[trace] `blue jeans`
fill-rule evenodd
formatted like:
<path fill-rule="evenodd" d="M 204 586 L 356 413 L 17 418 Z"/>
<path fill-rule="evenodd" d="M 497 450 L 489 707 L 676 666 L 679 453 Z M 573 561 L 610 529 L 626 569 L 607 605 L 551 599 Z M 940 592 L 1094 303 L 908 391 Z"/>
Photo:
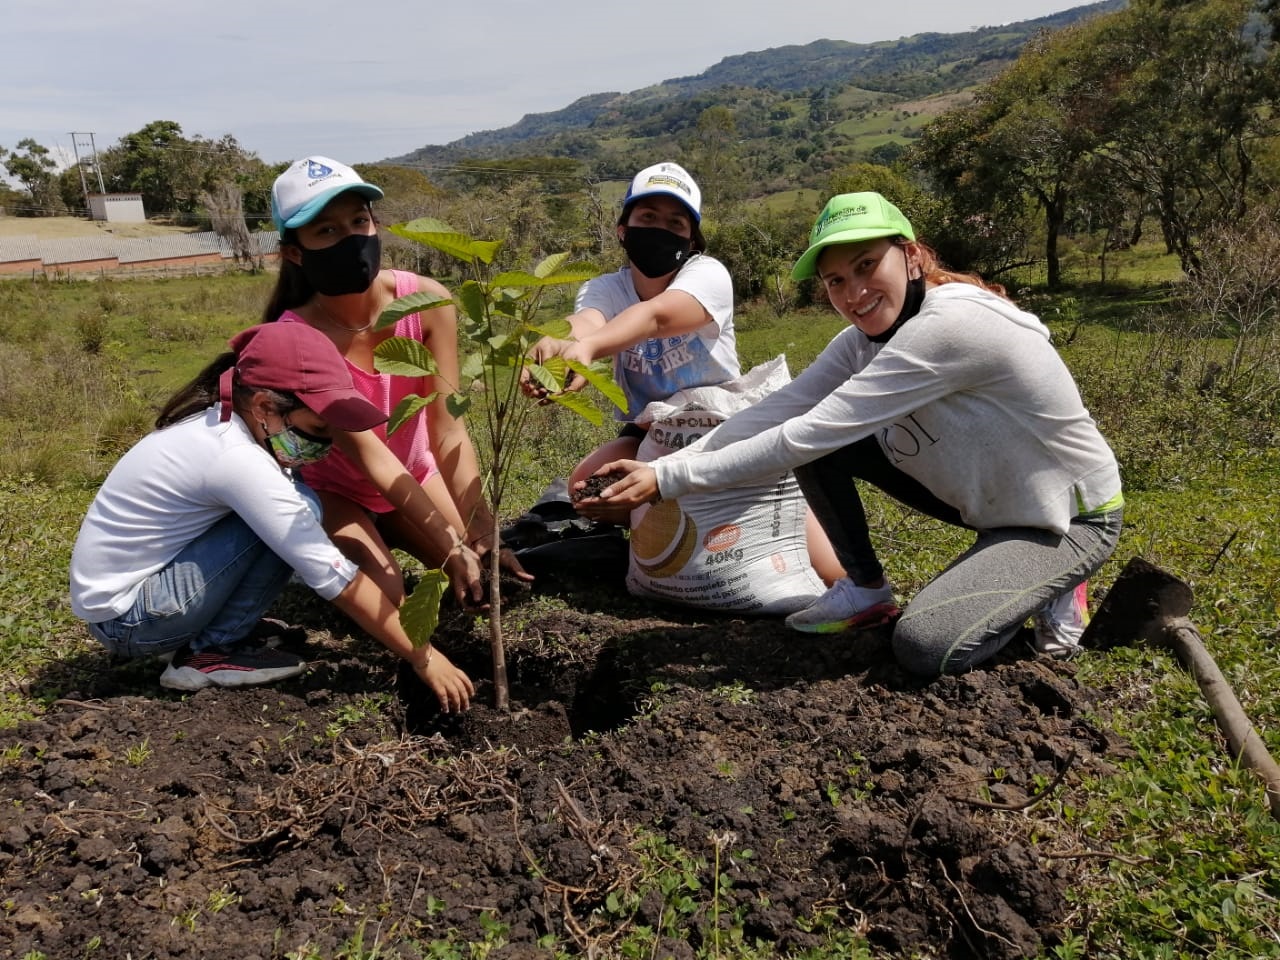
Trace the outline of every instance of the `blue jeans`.
<path fill-rule="evenodd" d="M 229 514 L 185 547 L 168 565 L 145 580 L 131 609 L 112 620 L 87 625 L 90 633 L 115 655 L 131 658 L 165 654 L 189 643 L 193 650 L 233 645 L 247 636 L 279 596 L 293 572 L 236 514 Z M 303 484 L 296 484 L 300 493 L 319 517 L 320 507 L 317 496 Z"/>

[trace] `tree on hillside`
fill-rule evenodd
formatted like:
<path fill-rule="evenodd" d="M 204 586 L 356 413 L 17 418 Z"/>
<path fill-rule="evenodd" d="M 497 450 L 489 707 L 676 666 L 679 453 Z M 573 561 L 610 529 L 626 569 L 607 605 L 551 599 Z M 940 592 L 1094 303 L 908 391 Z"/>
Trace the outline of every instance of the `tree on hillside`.
<path fill-rule="evenodd" d="M 0 181 L 0 216 L 16 214 L 29 204 L 27 194 L 12 188 L 7 184 Z"/>
<path fill-rule="evenodd" d="M 195 188 L 184 168 L 189 168 L 192 157 L 189 151 L 189 143 L 183 135 L 181 126 L 175 121 L 153 121 L 139 130 L 121 137 L 117 145 L 103 152 L 100 160 L 109 192 L 136 192 L 142 195 L 144 207 L 149 213 L 178 212 L 179 197 Z"/>
<path fill-rule="evenodd" d="M 87 213 L 87 198 L 85 192 L 86 179 L 82 179 L 82 172 L 80 167 L 73 164 L 56 175 L 54 188 L 60 200 L 68 211 L 78 211 Z M 89 189 L 96 191 L 97 187 L 96 180 Z"/>
<path fill-rule="evenodd" d="M 736 205 L 717 218 L 707 237 L 709 248 L 726 267 L 732 277 L 735 299 L 744 300 L 764 297 L 781 316 L 793 303 L 795 289 L 789 273 L 797 251 L 803 249 L 811 217 L 807 211 L 792 211 L 780 214 L 751 210 L 742 205 Z"/>
<path fill-rule="evenodd" d="M 263 270 L 263 257 L 246 224 L 243 206 L 243 195 L 239 188 L 225 179 L 203 193 L 201 200 L 209 213 L 214 231 L 231 245 L 235 262 L 257 271 Z"/>
<path fill-rule="evenodd" d="M 1199 270 L 1199 234 L 1214 225 L 1242 218 L 1249 204 L 1255 153 L 1260 142 L 1275 136 L 1274 102 L 1277 94 L 1275 45 L 1254 17 L 1254 0 L 1134 0 L 1127 9 L 1106 17 L 1095 55 L 1112 63 L 1119 78 L 1109 108 L 1097 116 L 1098 132 L 1107 135 L 1099 150 L 1114 181 L 1148 198 L 1158 216 L 1165 241 L 1189 274 Z"/>
<path fill-rule="evenodd" d="M 1144 221 L 1150 206 L 1143 196 L 1114 182 L 1102 157 L 1095 153 L 1084 159 L 1078 171 L 1078 183 L 1072 193 L 1066 228 L 1075 239 L 1080 250 L 1091 255 L 1098 264 L 1100 281 L 1105 284 L 1108 279 L 1108 256 L 1111 251 L 1133 247 L 1142 237 Z"/>
<path fill-rule="evenodd" d="M 911 200 L 921 191 L 900 172 L 888 166 L 875 163 L 859 162 L 838 168 L 830 175 L 830 192 L 834 194 L 873 191 L 881 194 L 905 211 Z"/>
<path fill-rule="evenodd" d="M 603 197 L 600 178 L 590 174 L 585 177 L 583 189 L 579 197 L 577 208 L 578 220 L 584 225 L 586 245 L 583 249 L 583 256 L 600 267 L 605 256 L 617 246 L 617 239 L 614 227 L 618 213 Z"/>
<path fill-rule="evenodd" d="M 745 175 L 738 139 L 738 132 L 734 112 L 724 105 L 705 108 L 699 115 L 695 129 L 683 138 L 685 162 L 697 180 L 703 192 L 704 209 L 718 210 L 733 200 L 741 199 L 745 193 Z"/>
<path fill-rule="evenodd" d="M 26 209 L 19 211 L 34 216 L 54 216 L 67 212 L 57 189 L 57 164 L 48 149 L 31 138 L 21 139 L 11 152 L 0 147 L 0 157 L 8 174 L 18 180 L 30 196 L 30 204 Z"/>
<path fill-rule="evenodd" d="M 1134 0 L 1124 9 L 1040 38 L 1028 45 L 1017 62 L 978 93 L 973 103 L 931 122 L 912 155 L 950 204 L 972 217 L 984 208 L 996 220 L 1018 207 L 1024 197 L 1033 199 L 1043 216 L 1048 283 L 1055 286 L 1061 277 L 1056 240 L 1071 216 L 1114 227 L 1118 210 L 1149 208 L 1157 214 L 1169 251 L 1177 253 L 1186 272 L 1196 272 L 1198 235 L 1211 225 L 1242 216 L 1247 206 L 1258 140 L 1273 135 L 1274 56 L 1251 17 L 1255 0 Z"/>
<path fill-rule="evenodd" d="M 230 133 L 216 140 L 184 137 L 180 123 L 164 120 L 149 123 L 139 130 L 126 135 L 100 155 L 100 163 L 111 192 L 141 192 L 147 213 L 194 214 L 201 207 L 204 194 L 222 182 L 235 183 L 244 187 L 257 184 L 266 166 L 253 154 L 243 149 Z M 246 208 L 258 217 L 261 199 L 256 188 Z"/>
<path fill-rule="evenodd" d="M 1092 21 L 1031 41 L 1017 62 L 979 91 L 973 102 L 929 123 L 911 156 L 935 184 L 969 215 L 996 220 L 1009 217 L 1022 207 L 1024 197 L 1035 202 L 1044 219 L 1044 258 L 1049 287 L 1060 285 L 1061 270 L 1058 240 L 1068 216 L 1070 199 L 1090 155 L 1099 147 L 1097 125 L 1091 121 L 1108 91 L 1107 77 L 1098 74 L 1091 56 L 1099 21 Z"/>
<path fill-rule="evenodd" d="M 1023 190 L 1009 175 L 1000 176 L 1001 161 L 984 154 L 984 136 L 991 124 L 990 115 L 972 105 L 938 116 L 926 129 L 925 137 L 908 152 L 913 164 L 923 171 L 927 192 L 913 200 L 914 209 L 902 208 L 917 230 L 948 265 L 959 270 L 973 270 L 993 278 L 1014 266 L 1025 264 L 1033 225 L 1029 213 L 1034 209 Z"/>

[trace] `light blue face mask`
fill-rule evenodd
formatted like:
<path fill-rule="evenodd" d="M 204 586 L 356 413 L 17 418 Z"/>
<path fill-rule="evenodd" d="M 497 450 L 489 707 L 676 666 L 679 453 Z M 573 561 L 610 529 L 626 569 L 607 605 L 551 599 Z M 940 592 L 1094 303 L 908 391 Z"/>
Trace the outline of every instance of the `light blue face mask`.
<path fill-rule="evenodd" d="M 305 432 L 291 424 L 285 416 L 283 429 L 275 434 L 267 433 L 265 440 L 269 450 L 282 467 L 292 468 L 319 461 L 328 455 L 332 446 L 332 439 L 319 437 Z M 266 432 L 266 423 L 261 422 L 262 429 Z"/>

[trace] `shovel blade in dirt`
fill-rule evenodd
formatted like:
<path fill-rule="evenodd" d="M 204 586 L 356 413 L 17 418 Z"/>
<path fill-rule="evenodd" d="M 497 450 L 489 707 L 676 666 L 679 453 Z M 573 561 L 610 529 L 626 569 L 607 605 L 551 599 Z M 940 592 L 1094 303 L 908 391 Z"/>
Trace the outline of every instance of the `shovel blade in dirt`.
<path fill-rule="evenodd" d="M 1197 628 L 1187 617 L 1193 603 L 1192 589 L 1180 579 L 1137 556 L 1125 566 L 1087 627 L 1080 643 L 1085 646 L 1105 649 L 1139 640 L 1170 648 L 1196 680 L 1228 744 L 1231 756 L 1263 778 L 1270 811 L 1274 819 L 1280 820 L 1280 770 L 1248 718 L 1235 693 L 1204 646 Z"/>

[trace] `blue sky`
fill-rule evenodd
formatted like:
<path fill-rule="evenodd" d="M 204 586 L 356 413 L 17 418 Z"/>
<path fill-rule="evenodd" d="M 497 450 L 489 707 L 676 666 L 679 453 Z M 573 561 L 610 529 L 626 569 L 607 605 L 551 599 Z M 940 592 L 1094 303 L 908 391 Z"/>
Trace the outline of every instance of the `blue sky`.
<path fill-rule="evenodd" d="M 727 56 L 824 38 L 866 43 L 930 31 L 954 32 L 1042 16 L 1082 4 L 1052 0 L 904 0 L 864 4 L 849 0 L 816 0 L 795 9 L 776 0 L 688 0 L 658 4 L 605 4 L 583 0 L 497 0 L 443 4 L 411 0 L 111 0 L 43 0 L 11 5 L 3 16 L 4 56 L 0 60 L 0 146 L 11 147 L 24 136 L 69 153 L 72 132 L 92 132 L 100 149 L 153 120 L 176 120 L 187 134 L 216 138 L 229 133 L 269 163 L 317 152 L 349 162 L 375 161 L 513 123 L 526 114 L 556 110 L 589 93 L 635 90 L 670 78 L 699 73 Z"/>

